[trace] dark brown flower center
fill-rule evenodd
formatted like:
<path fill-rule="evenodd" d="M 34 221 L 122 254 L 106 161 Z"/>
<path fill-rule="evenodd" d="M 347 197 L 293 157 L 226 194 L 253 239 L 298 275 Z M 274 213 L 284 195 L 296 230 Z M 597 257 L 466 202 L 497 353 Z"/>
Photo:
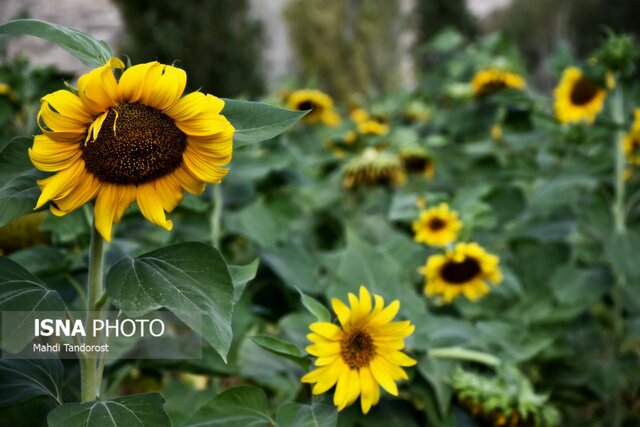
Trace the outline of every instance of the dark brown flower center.
<path fill-rule="evenodd" d="M 454 284 L 463 284 L 475 278 L 481 271 L 479 262 L 475 258 L 467 257 L 461 262 L 448 261 L 442 268 L 440 274 L 441 276 L 446 282 Z"/>
<path fill-rule="evenodd" d="M 430 158 L 422 155 L 406 155 L 402 157 L 402 159 L 406 170 L 412 173 L 421 173 L 428 169 L 431 163 Z"/>
<path fill-rule="evenodd" d="M 104 182 L 119 184 L 141 184 L 171 173 L 181 165 L 183 152 L 186 148 L 186 135 L 178 129 L 171 118 L 156 109 L 140 104 L 120 104 L 110 110 L 95 141 L 89 141 L 82 146 L 86 169 Z"/>
<path fill-rule="evenodd" d="M 432 218 L 429 223 L 429 226 L 430 230 L 434 231 L 438 231 L 442 229 L 446 226 L 446 222 L 443 220 L 439 218 Z"/>
<path fill-rule="evenodd" d="M 352 369 L 357 369 L 368 365 L 376 354 L 374 342 L 370 334 L 360 329 L 353 329 L 345 334 L 341 342 L 341 356 L 345 363 Z"/>
<path fill-rule="evenodd" d="M 480 91 L 481 95 L 488 95 L 493 94 L 499 92 L 507 87 L 506 82 L 502 80 L 493 80 L 483 85 Z"/>
<path fill-rule="evenodd" d="M 598 93 L 599 88 L 586 78 L 582 77 L 576 81 L 571 91 L 570 96 L 571 102 L 575 105 L 581 106 L 587 104 L 595 98 Z"/>
<path fill-rule="evenodd" d="M 297 110 L 303 111 L 308 110 L 313 110 L 318 107 L 315 103 L 310 100 L 306 100 L 301 102 L 297 105 Z"/>

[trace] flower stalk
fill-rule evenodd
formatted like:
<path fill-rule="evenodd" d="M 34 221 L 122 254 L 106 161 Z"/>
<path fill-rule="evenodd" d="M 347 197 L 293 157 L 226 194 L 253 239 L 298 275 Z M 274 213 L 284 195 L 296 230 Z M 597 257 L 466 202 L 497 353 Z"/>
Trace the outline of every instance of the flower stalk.
<path fill-rule="evenodd" d="M 624 202 L 625 192 L 625 181 L 624 177 L 626 161 L 624 150 L 624 132 L 623 128 L 624 118 L 624 102 L 623 89 L 619 87 L 614 91 L 612 110 L 613 118 L 618 127 L 615 133 L 615 142 L 614 146 L 615 164 L 614 176 L 615 188 L 615 195 L 614 204 L 612 208 L 614 219 L 615 232 L 618 234 L 624 234 L 626 230 Z"/>
<path fill-rule="evenodd" d="M 104 294 L 103 287 L 104 247 L 104 240 L 96 228 L 94 219 L 91 235 L 89 268 L 88 273 L 88 289 L 86 301 L 86 324 L 91 325 L 95 319 L 100 318 L 101 298 Z M 83 352 L 80 356 L 81 378 L 81 400 L 84 402 L 96 400 L 99 394 L 101 373 L 98 372 L 97 357 L 89 352 Z M 85 341 L 88 347 L 98 344 L 102 335 L 92 334 L 88 334 Z"/>
<path fill-rule="evenodd" d="M 213 185 L 212 200 L 213 204 L 213 208 L 210 221 L 211 227 L 211 235 L 212 245 L 218 250 L 220 245 L 221 229 L 221 222 L 224 198 L 220 184 L 216 185 Z"/>
<path fill-rule="evenodd" d="M 427 353 L 431 358 L 463 360 L 480 363 L 490 366 L 495 367 L 499 366 L 501 363 L 500 359 L 492 355 L 482 352 L 467 349 L 460 347 L 445 347 L 432 349 Z"/>

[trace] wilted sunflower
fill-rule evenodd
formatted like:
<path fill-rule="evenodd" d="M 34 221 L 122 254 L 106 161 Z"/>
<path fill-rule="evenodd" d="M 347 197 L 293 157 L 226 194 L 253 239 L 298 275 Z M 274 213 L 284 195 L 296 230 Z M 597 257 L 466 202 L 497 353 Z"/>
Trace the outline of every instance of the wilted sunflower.
<path fill-rule="evenodd" d="M 584 121 L 592 124 L 603 107 L 606 94 L 606 90 L 590 80 L 583 74 L 581 70 L 575 67 L 570 67 L 565 69 L 558 85 L 554 91 L 555 104 L 555 111 L 558 121 L 562 123 L 570 123 Z"/>
<path fill-rule="evenodd" d="M 462 223 L 458 218 L 458 213 L 450 210 L 446 203 L 441 203 L 440 205 L 421 212 L 420 217 L 414 221 L 412 226 L 415 234 L 414 238 L 416 242 L 420 242 L 432 246 L 442 247 L 447 245 L 456 240 L 462 227 Z"/>
<path fill-rule="evenodd" d="M 358 296 L 348 293 L 350 308 L 338 299 L 332 299 L 332 307 L 337 316 L 341 326 L 326 322 L 317 322 L 310 325 L 311 334 L 306 336 L 313 344 L 305 348 L 309 353 L 317 358 L 315 362 L 317 368 L 302 377 L 301 382 L 314 384 L 312 391 L 315 395 L 324 393 L 335 385 L 334 404 L 341 410 L 355 402 L 360 395 L 362 413 L 366 414 L 380 399 L 380 386 L 395 397 L 399 394 L 395 381 L 409 379 L 402 367 L 414 366 L 417 362 L 399 350 L 404 349 L 404 339 L 413 333 L 415 327 L 408 321 L 392 322 L 401 304 L 396 300 L 385 307 L 383 297 L 373 294 L 375 305 L 373 305 L 371 295 L 365 287 L 361 285 Z"/>
<path fill-rule="evenodd" d="M 424 148 L 420 147 L 413 147 L 401 149 L 399 154 L 406 171 L 410 173 L 421 174 L 426 178 L 430 179 L 433 177 L 435 170 L 435 165 L 432 158 Z"/>
<path fill-rule="evenodd" d="M 363 153 L 349 161 L 345 167 L 343 185 L 345 189 L 350 189 L 365 186 L 382 186 L 389 185 L 398 186 L 403 184 L 406 180 L 406 175 L 400 159 L 397 155 L 389 152 L 380 152 L 374 148 L 369 147 Z"/>
<path fill-rule="evenodd" d="M 481 298 L 491 290 L 487 282 L 488 281 L 498 285 L 502 280 L 501 272 L 498 266 L 499 260 L 497 256 L 487 253 L 478 243 L 457 243 L 453 249 L 447 250 L 445 254 L 437 254 L 429 257 L 425 266 L 419 269 L 420 273 L 425 276 L 426 282 L 424 291 L 427 296 L 433 296 L 440 295 L 447 304 L 463 293 L 471 301 Z"/>
<path fill-rule="evenodd" d="M 65 215 L 95 198 L 95 226 L 105 239 L 110 240 L 112 225 L 120 220 L 126 208 L 136 201 L 144 216 L 151 222 L 167 229 L 172 229 L 172 221 L 166 218 L 165 212 L 171 212 L 182 199 L 184 190 L 194 194 L 202 194 L 206 183 L 219 183 L 228 171 L 222 167 L 231 161 L 234 128 L 221 113 L 225 103 L 216 97 L 197 92 L 182 96 L 186 83 L 186 74 L 182 69 L 153 62 L 128 67 L 117 81 L 113 69 L 124 69 L 121 59 L 112 58 L 108 63 L 80 77 L 77 95 L 67 90 L 60 90 L 42 97 L 38 121 L 43 134 L 36 136 L 28 155 L 37 169 L 57 173 L 38 182 L 42 190 L 36 209 L 51 201 L 51 211 L 56 215 Z"/>
<path fill-rule="evenodd" d="M 490 95 L 508 88 L 515 89 L 523 89 L 526 85 L 525 80 L 518 74 L 498 69 L 489 68 L 478 71 L 472 78 L 472 86 L 474 95 L 479 96 Z"/>
<path fill-rule="evenodd" d="M 314 89 L 301 89 L 292 92 L 287 99 L 287 106 L 289 109 L 302 111 L 307 110 L 311 110 L 308 114 L 303 117 L 302 121 L 308 123 L 322 123 L 328 126 L 337 126 L 341 121 L 339 114 L 335 110 L 332 98 L 324 92 Z"/>

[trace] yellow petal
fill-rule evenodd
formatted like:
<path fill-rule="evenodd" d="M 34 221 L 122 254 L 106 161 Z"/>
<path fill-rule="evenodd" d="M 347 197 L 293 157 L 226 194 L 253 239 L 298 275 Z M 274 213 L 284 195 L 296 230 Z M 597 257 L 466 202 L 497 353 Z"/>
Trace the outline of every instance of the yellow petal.
<path fill-rule="evenodd" d="M 389 393 L 394 396 L 398 396 L 398 390 L 396 385 L 388 368 L 387 363 L 383 361 L 380 357 L 376 357 L 370 362 L 370 367 L 373 375 L 376 381 Z"/>
<path fill-rule="evenodd" d="M 333 401 L 335 406 L 337 406 L 339 411 L 346 406 L 348 401 L 349 381 L 351 375 L 350 373 L 351 369 L 346 365 L 344 365 L 341 370 L 338 379 Z"/>
<path fill-rule="evenodd" d="M 414 366 L 417 362 L 405 354 L 399 351 L 391 351 L 387 352 L 382 352 L 381 355 L 383 357 L 392 364 L 399 366 Z"/>
<path fill-rule="evenodd" d="M 166 212 L 171 213 L 175 208 L 183 199 L 182 186 L 170 175 L 160 178 L 155 181 L 155 186 L 156 192 L 161 199 L 162 207 Z"/>
<path fill-rule="evenodd" d="M 378 326 L 390 322 L 396 315 L 400 307 L 400 304 L 398 300 L 394 300 L 394 301 L 381 311 L 371 318 L 369 324 L 373 326 Z"/>
<path fill-rule="evenodd" d="M 219 183 L 223 177 L 227 174 L 228 169 L 221 168 L 213 165 L 200 155 L 193 150 L 190 146 L 188 146 L 183 154 L 183 161 L 190 173 L 198 179 L 203 182 L 215 184 Z"/>
<path fill-rule="evenodd" d="M 78 160 L 82 154 L 79 145 L 75 143 L 71 144 L 52 141 L 47 135 L 35 135 L 33 145 L 29 150 L 29 157 L 34 166 L 40 170 L 47 172 L 56 172 L 68 168 Z"/>
<path fill-rule="evenodd" d="M 205 187 L 205 183 L 199 180 L 194 176 L 190 173 L 188 169 L 184 167 L 178 167 L 172 174 L 175 180 L 181 185 L 183 189 L 191 193 L 191 194 L 200 195 L 204 193 Z"/>
<path fill-rule="evenodd" d="M 338 362 L 326 367 L 322 373 L 318 378 L 315 385 L 312 390 L 313 394 L 317 395 L 325 392 L 335 385 L 338 379 L 341 372 L 345 365 L 340 362 Z"/>
<path fill-rule="evenodd" d="M 326 357 L 341 353 L 341 347 L 339 342 L 326 342 L 324 343 L 314 344 L 306 347 L 306 351 L 310 354 L 317 357 Z"/>
<path fill-rule="evenodd" d="M 52 176 L 42 180 L 38 181 L 38 185 L 42 188 L 42 192 L 38 200 L 35 209 L 39 208 L 52 199 L 64 197 L 78 184 L 78 180 L 84 169 L 84 161 L 80 159 L 68 168 L 63 170 Z"/>
<path fill-rule="evenodd" d="M 136 200 L 142 214 L 151 222 L 168 230 L 172 229 L 173 225 L 172 221 L 167 219 L 163 208 L 161 199 L 154 187 L 154 183 L 150 182 L 138 186 Z"/>
<path fill-rule="evenodd" d="M 375 393 L 374 389 L 378 389 L 379 387 L 375 381 L 373 377 L 372 373 L 369 367 L 364 367 L 359 370 L 360 383 L 361 393 L 361 407 L 363 414 L 367 414 L 373 404 L 373 400 Z"/>
<path fill-rule="evenodd" d="M 47 104 L 52 107 L 60 114 L 73 119 L 79 122 L 88 123 L 92 117 L 85 109 L 79 97 L 73 93 L 67 90 L 59 90 L 43 97 L 42 100 Z"/>
<path fill-rule="evenodd" d="M 79 96 L 85 108 L 93 115 L 97 115 L 114 106 L 120 98 L 119 91 L 112 69 L 115 68 L 124 68 L 122 61 L 117 58 L 112 58 L 108 63 L 81 76 L 78 82 L 78 88 Z"/>
<path fill-rule="evenodd" d="M 160 67 L 155 66 L 150 68 L 146 75 L 146 83 L 139 100 L 144 104 L 160 110 L 163 110 L 175 104 L 181 97 L 186 84 L 186 73 L 181 69 L 174 67 L 160 64 Z"/>
<path fill-rule="evenodd" d="M 96 197 L 101 186 L 101 183 L 90 173 L 84 171 L 78 179 L 79 183 L 69 194 L 64 197 L 54 199 L 55 207 L 52 206 L 52 212 L 59 216 L 66 214 L 79 208 Z"/>
<path fill-rule="evenodd" d="M 348 323 L 351 315 L 350 309 L 340 300 L 336 298 L 332 298 L 332 306 L 333 310 L 336 314 L 340 323 L 344 326 Z"/>
<path fill-rule="evenodd" d="M 310 329 L 314 332 L 330 340 L 334 339 L 338 339 L 342 334 L 342 330 L 336 325 L 332 323 L 326 322 L 315 322 L 310 325 Z"/>
<path fill-rule="evenodd" d="M 147 81 L 147 76 L 151 69 L 155 67 L 161 67 L 160 63 L 155 61 L 142 64 L 135 65 L 126 69 L 120 78 L 118 84 L 120 91 L 120 101 L 124 103 L 137 103 L 141 97 Z"/>

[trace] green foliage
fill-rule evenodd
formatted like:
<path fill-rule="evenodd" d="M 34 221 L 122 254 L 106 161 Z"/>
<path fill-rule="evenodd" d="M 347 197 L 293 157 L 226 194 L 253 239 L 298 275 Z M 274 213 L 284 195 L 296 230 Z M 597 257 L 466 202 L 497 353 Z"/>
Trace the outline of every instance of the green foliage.
<path fill-rule="evenodd" d="M 7 359 L 5 360 L 0 360 L 0 380 L 3 385 L 0 389 L 0 407 L 12 406 L 29 400 L 39 396 L 44 396 L 50 398 L 58 404 L 62 404 L 62 395 L 63 367 L 61 362 L 57 359 L 28 360 L 14 359 Z"/>
<path fill-rule="evenodd" d="M 231 276 L 225 263 L 216 249 L 201 243 L 181 243 L 151 252 L 135 258 L 124 258 L 112 268 L 107 279 L 107 290 L 113 300 L 113 304 L 129 316 L 140 316 L 163 307 L 172 311 L 189 326 L 203 336 L 207 342 L 225 359 L 232 339 L 231 324 L 231 315 L 233 306 L 234 290 Z"/>
<path fill-rule="evenodd" d="M 342 100 L 347 100 L 357 94 L 367 94 L 373 89 L 381 91 L 399 87 L 399 35 L 404 26 L 402 17 L 397 2 L 348 0 L 337 2 L 329 0 L 293 0 L 288 3 L 285 14 L 290 33 L 290 40 L 300 62 L 300 81 L 305 82 L 312 82 Z"/>
<path fill-rule="evenodd" d="M 199 88 L 206 92 L 225 97 L 245 95 L 256 96 L 263 92 L 263 82 L 260 73 L 262 28 L 258 22 L 249 17 L 249 2 L 245 0 L 214 0 L 205 2 L 194 0 L 177 2 L 170 0 L 147 0 L 137 1 L 119 0 L 115 3 L 120 7 L 127 30 L 128 38 L 120 50 L 136 63 L 157 60 L 168 65 L 179 60 L 179 66 L 189 70 L 188 88 L 195 90 Z"/>
<path fill-rule="evenodd" d="M 70 53 L 84 64 L 91 67 L 97 67 L 102 65 L 108 61 L 113 55 L 110 47 L 106 42 L 97 40 L 85 33 L 66 27 L 35 19 L 19 19 L 0 25 L 0 34 L 15 35 L 29 35 L 38 37 L 44 39 L 61 47 Z"/>
<path fill-rule="evenodd" d="M 64 427 L 74 425 L 89 425 L 99 427 L 168 427 L 172 425 L 170 420 L 163 408 L 164 399 L 158 392 L 149 394 L 135 395 L 117 398 L 111 400 L 80 403 L 71 403 L 60 406 L 49 413 L 47 420 L 50 427 Z"/>

